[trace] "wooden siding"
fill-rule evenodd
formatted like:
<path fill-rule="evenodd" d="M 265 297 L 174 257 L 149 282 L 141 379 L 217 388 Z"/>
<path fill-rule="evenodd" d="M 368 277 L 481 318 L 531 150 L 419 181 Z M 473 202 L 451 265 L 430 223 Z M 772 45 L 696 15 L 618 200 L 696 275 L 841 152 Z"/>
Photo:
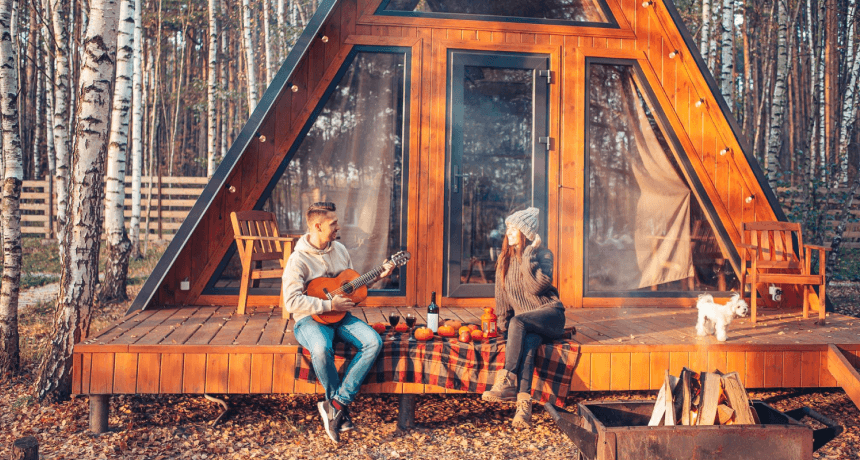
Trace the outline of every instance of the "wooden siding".
<path fill-rule="evenodd" d="M 296 93 L 284 89 L 259 131 L 267 137 L 265 144 L 254 139 L 226 182 L 236 188 L 236 194 L 221 190 L 166 276 L 151 307 L 201 304 L 234 305 L 236 296 L 200 296 L 232 241 L 228 213 L 252 208 L 354 45 L 408 46 L 412 48 L 410 119 L 408 248 L 416 256 L 407 268 L 407 293 L 404 297 L 368 299 L 367 306 L 426 305 L 431 291 L 442 292 L 444 266 L 443 239 L 446 97 L 447 52 L 448 48 L 548 53 L 555 78 L 550 90 L 550 136 L 554 139 L 549 158 L 549 221 L 556 223 L 549 228 L 548 246 L 563 257 L 557 257 L 557 281 L 563 302 L 572 307 L 635 304 L 653 305 L 654 300 L 583 298 L 583 221 L 582 217 L 584 162 L 585 59 L 589 57 L 607 57 L 633 60 L 643 69 L 644 83 L 650 86 L 668 124 L 664 129 L 674 131 L 682 150 L 677 154 L 687 157 L 705 193 L 697 198 L 711 203 L 734 245 L 740 242 L 739 224 L 743 221 L 776 219 L 731 129 L 662 1 L 644 7 L 642 0 L 607 0 L 620 28 L 616 29 L 372 15 L 380 0 L 340 0 L 321 30 L 329 37 L 328 44 L 315 40 L 289 80 L 300 88 Z M 444 306 L 475 306 L 487 303 L 487 299 L 440 299 Z M 277 297 L 251 297 L 252 305 L 275 304 Z M 664 305 L 690 305 L 689 299 L 665 299 Z M 188 277 L 192 289 L 180 292 L 177 284 Z M 674 49 L 681 52 L 673 58 L 668 57 Z"/>
<path fill-rule="evenodd" d="M 580 344 L 582 353 L 570 383 L 572 391 L 623 390 L 653 390 L 660 387 L 666 368 L 676 375 L 684 366 L 699 371 L 737 371 L 747 388 L 832 387 L 842 384 L 830 373 L 834 366 L 832 346 L 838 346 L 844 356 L 840 377 L 849 366 L 860 366 L 860 341 L 856 333 L 857 318 L 831 314 L 826 328 L 814 326 L 812 320 L 801 320 L 799 316 L 768 312 L 756 326 L 742 318 L 732 323 L 728 342 L 719 343 L 712 337 L 695 337 L 695 311 L 659 308 L 606 308 L 602 309 L 567 309 L 567 325 L 578 327 L 574 340 Z M 201 307 L 137 311 L 76 346 L 73 361 L 73 394 L 192 393 L 318 393 L 322 387 L 294 380 L 294 367 L 298 347 L 289 325 L 277 309 L 251 307 L 247 315 L 237 316 L 233 307 Z M 405 307 L 355 309 L 356 316 L 370 323 L 383 322 L 390 311 L 417 314 L 419 324 L 426 322 L 424 309 Z M 444 392 L 449 390 L 428 385 L 387 383 L 364 386 L 362 392 L 409 393 Z M 478 324 L 480 309 L 444 308 L 441 316 Z"/>

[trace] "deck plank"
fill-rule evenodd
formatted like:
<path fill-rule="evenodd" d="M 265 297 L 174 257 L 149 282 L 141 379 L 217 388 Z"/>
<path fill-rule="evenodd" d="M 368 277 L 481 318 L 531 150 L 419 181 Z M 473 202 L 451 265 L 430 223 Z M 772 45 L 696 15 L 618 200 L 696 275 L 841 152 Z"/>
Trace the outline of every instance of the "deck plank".
<path fill-rule="evenodd" d="M 213 307 L 209 306 L 200 308 L 195 311 L 189 319 L 162 340 L 159 344 L 168 345 L 176 345 L 185 344 L 192 335 L 204 324 L 211 320 L 213 316 L 218 310 L 219 307 Z"/>
<path fill-rule="evenodd" d="M 132 343 L 136 345 L 152 345 L 160 343 L 167 337 L 178 329 L 195 314 L 200 307 L 186 308 L 176 309 L 176 312 L 160 324 Z"/>
<path fill-rule="evenodd" d="M 236 309 L 229 307 L 218 307 L 218 309 L 197 329 L 182 343 L 185 345 L 208 345 L 212 339 L 219 331 L 222 327 L 230 321 L 232 316 Z"/>

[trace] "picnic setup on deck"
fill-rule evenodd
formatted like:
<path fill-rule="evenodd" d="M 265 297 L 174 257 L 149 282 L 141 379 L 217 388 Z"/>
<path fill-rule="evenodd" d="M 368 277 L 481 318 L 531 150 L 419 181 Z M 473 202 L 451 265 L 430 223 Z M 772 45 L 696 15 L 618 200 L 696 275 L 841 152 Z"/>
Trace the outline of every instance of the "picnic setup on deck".
<path fill-rule="evenodd" d="M 741 458 L 807 458 L 842 429 L 807 407 L 784 413 L 746 397 L 747 389 L 840 387 L 860 406 L 860 319 L 835 313 L 826 294 L 826 247 L 812 245 L 800 225 L 789 221 L 672 0 L 464 1 L 323 0 L 124 317 L 74 345 L 71 393 L 89 398 L 91 431 L 107 431 L 111 395 L 176 394 L 208 396 L 233 411 L 229 395 L 324 394 L 307 351 L 298 343 L 285 298 L 284 272 L 309 228 L 311 206 L 337 202 L 337 247 L 347 252 L 367 297 L 349 311 L 380 333 L 381 348 L 360 393 L 400 395 L 399 428 L 412 428 L 423 394 L 483 393 L 503 373 L 508 345 L 502 333 L 493 338 L 490 313 L 497 304 L 497 264 L 509 255 L 508 217 L 529 212 L 529 249 L 546 280 L 554 316 L 564 315 L 564 334 L 537 347 L 531 393 L 514 393 L 515 402 L 540 402 L 586 459 L 636 458 L 637 451 L 652 457 Z M 655 391 L 658 400 L 568 403 L 574 391 Z M 341 373 L 350 364 L 355 350 L 338 342 L 332 354 Z M 309 279 L 302 296 L 331 300 L 344 286 L 314 290 Z M 381 262 L 400 254 L 412 255 L 377 282 Z M 428 305 L 438 292 L 439 328 L 428 333 Z M 813 431 L 802 419 L 811 417 L 826 427 Z M 416 318 L 406 329 L 390 317 Z"/>

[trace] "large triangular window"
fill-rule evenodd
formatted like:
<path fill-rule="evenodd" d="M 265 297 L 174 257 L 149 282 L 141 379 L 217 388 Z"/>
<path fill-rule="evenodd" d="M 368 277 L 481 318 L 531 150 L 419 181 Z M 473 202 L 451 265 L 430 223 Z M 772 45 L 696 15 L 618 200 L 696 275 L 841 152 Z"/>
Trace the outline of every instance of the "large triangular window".
<path fill-rule="evenodd" d="M 408 165 L 405 157 L 408 124 L 409 50 L 400 48 L 356 47 L 348 57 L 319 104 L 256 207 L 276 214 L 281 233 L 299 235 L 306 232 L 305 211 L 311 203 L 329 200 L 337 205 L 341 241 L 349 250 L 355 270 L 364 273 L 383 262 L 390 255 L 406 248 L 407 189 Z M 232 294 L 238 292 L 241 265 L 234 244 L 207 287 L 207 294 Z M 405 265 L 389 277 L 370 287 L 370 295 L 405 295 Z M 259 280 L 252 293 L 277 295 L 281 280 Z"/>
<path fill-rule="evenodd" d="M 494 0 L 486 1 L 464 0 L 383 0 L 375 13 L 380 15 L 418 16 L 439 18 L 494 21 L 522 22 L 582 26 L 617 27 L 617 23 L 603 0 L 548 0 L 544 1 L 526 0 Z"/>
<path fill-rule="evenodd" d="M 640 84 L 635 65 L 608 61 L 590 60 L 587 72 L 585 230 L 585 261 L 584 280 L 586 296 L 615 296 L 622 293 L 644 295 L 650 292 L 663 296 L 672 292 L 737 290 L 737 279 L 717 238 L 725 233 L 709 202 L 700 203 L 696 196 L 704 197 L 700 186 L 686 156 L 669 144 L 678 145 L 661 128 Z"/>

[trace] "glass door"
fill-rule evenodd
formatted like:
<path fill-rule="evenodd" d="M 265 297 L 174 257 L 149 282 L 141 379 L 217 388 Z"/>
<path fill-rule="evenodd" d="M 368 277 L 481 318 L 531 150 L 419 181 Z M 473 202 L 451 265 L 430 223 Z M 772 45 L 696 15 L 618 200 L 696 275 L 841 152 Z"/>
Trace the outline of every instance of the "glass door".
<path fill-rule="evenodd" d="M 504 218 L 513 212 L 533 205 L 541 209 L 541 235 L 546 241 L 547 153 L 549 146 L 547 123 L 547 99 L 550 81 L 549 58 L 544 55 L 450 50 L 449 55 L 446 200 L 445 277 L 445 295 L 449 297 L 492 297 L 494 293 L 495 263 L 500 252 L 505 232 Z"/>

